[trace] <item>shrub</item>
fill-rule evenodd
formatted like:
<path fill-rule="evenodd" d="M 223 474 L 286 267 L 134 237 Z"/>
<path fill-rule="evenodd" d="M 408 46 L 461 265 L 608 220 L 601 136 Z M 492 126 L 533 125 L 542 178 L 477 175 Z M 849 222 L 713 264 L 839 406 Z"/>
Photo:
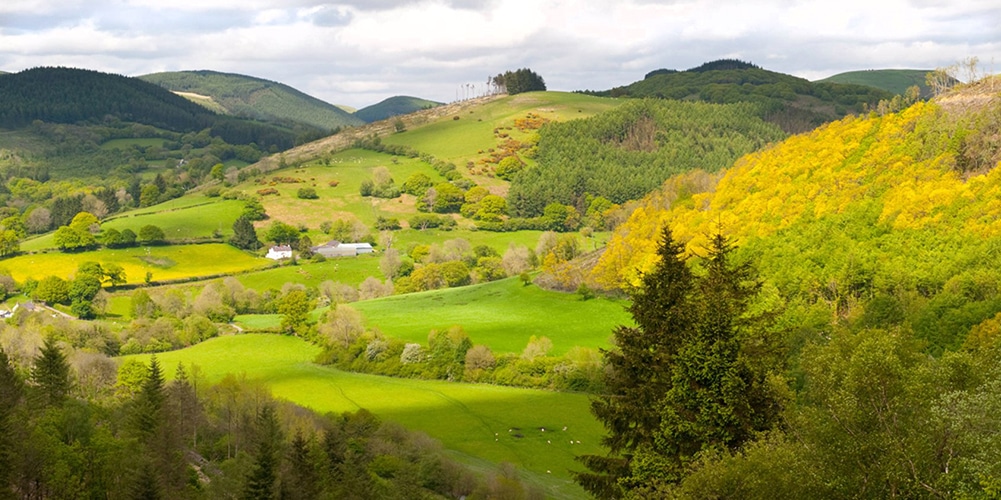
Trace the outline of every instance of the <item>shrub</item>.
<path fill-rule="evenodd" d="M 424 357 L 423 348 L 420 344 L 414 343 L 407 343 L 404 347 L 404 349 L 400 356 L 401 363 L 406 364 L 412 364 L 422 362 Z"/>
<path fill-rule="evenodd" d="M 304 187 L 298 189 L 297 194 L 298 199 L 318 199 L 319 197 L 317 194 L 315 189 L 310 187 Z"/>

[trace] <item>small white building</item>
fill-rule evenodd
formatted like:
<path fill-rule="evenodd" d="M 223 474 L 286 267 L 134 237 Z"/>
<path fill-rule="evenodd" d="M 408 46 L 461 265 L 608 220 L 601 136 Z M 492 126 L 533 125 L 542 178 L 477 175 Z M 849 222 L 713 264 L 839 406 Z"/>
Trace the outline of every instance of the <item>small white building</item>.
<path fill-rule="evenodd" d="M 292 258 L 292 250 L 291 246 L 285 245 L 280 245 L 276 246 L 272 246 L 265 257 L 270 259 L 275 260 L 287 259 Z"/>
<path fill-rule="evenodd" d="M 343 243 L 333 240 L 322 245 L 316 246 L 311 248 L 312 252 L 328 258 L 334 257 L 353 256 L 364 254 L 373 253 L 374 250 L 370 243 Z"/>

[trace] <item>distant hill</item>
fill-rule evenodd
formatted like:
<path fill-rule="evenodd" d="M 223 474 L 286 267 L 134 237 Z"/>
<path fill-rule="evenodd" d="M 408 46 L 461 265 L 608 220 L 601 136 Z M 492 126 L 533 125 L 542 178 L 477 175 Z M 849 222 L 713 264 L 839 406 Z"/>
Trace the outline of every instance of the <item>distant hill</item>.
<path fill-rule="evenodd" d="M 176 132 L 196 132 L 209 129 L 210 135 L 218 137 L 231 144 L 253 144 L 266 148 L 287 149 L 297 142 L 297 133 L 289 129 L 269 124 L 216 114 L 158 86 L 139 79 L 81 69 L 42 67 L 27 70 L 0 78 L 0 95 L 5 96 L 0 102 L 0 127 L 14 129 L 30 125 L 36 120 L 51 123 L 77 124 L 82 123 L 102 123 L 111 118 L 121 121 L 147 125 Z"/>
<path fill-rule="evenodd" d="M 892 98 L 893 94 L 887 91 L 867 86 L 842 84 L 827 82 L 813 82 L 793 76 L 766 70 L 749 63 L 733 60 L 718 60 L 684 71 L 662 69 L 649 72 L 643 80 L 624 86 L 598 92 L 584 91 L 594 95 L 616 97 L 661 98 L 684 100 L 697 100 L 715 103 L 751 102 L 757 104 L 762 117 L 791 133 L 803 132 L 851 113 L 861 112 L 866 104 L 875 105 L 879 100 Z"/>
<path fill-rule="evenodd" d="M 881 70 L 868 70 L 844 72 L 818 81 L 828 83 L 863 85 L 881 89 L 899 95 L 904 94 L 907 88 L 916 85 L 920 88 L 922 97 L 931 97 L 931 90 L 926 84 L 926 74 L 933 70 L 901 69 L 883 69 Z"/>
<path fill-rule="evenodd" d="M 243 75 L 202 70 L 158 73 L 140 76 L 142 80 L 156 84 L 171 91 L 181 93 L 196 102 L 212 107 L 213 103 L 233 115 L 283 124 L 300 123 L 330 131 L 340 127 L 362 125 L 363 121 L 338 107 L 280 83 Z"/>
<path fill-rule="evenodd" d="M 368 123 L 374 122 L 395 116 L 408 114 L 420 110 L 441 105 L 441 103 L 415 97 L 405 96 L 394 96 L 373 105 L 360 109 L 354 113 L 354 116 Z"/>

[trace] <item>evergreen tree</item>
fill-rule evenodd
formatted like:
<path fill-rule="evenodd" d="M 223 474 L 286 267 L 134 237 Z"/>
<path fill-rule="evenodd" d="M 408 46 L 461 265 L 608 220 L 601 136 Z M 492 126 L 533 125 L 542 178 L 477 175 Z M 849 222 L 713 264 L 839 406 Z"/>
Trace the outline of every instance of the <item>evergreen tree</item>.
<path fill-rule="evenodd" d="M 309 453 L 309 442 L 298 430 L 290 444 L 287 461 L 282 483 L 282 496 L 291 500 L 308 500 L 318 498 L 320 491 L 320 479 Z"/>
<path fill-rule="evenodd" d="M 736 264 L 732 262 L 733 247 L 724 235 L 716 234 L 711 241 L 710 255 L 701 263 L 705 273 L 698 281 L 698 299 L 693 305 L 697 315 L 695 327 L 685 339 L 672 370 L 672 388 L 667 392 L 664 407 L 664 421 L 661 428 L 667 447 L 684 460 L 705 449 L 734 450 L 750 438 L 753 431 L 765 428 L 769 419 L 760 417 L 751 398 L 758 381 L 752 379 L 752 371 L 741 356 L 742 328 L 746 326 L 745 314 L 750 300 L 757 292 L 760 284 L 754 281 L 750 263 Z"/>
<path fill-rule="evenodd" d="M 303 235 L 300 239 L 298 244 L 297 251 L 299 252 L 299 256 L 303 258 L 308 258 L 313 255 L 312 246 L 313 248 L 313 243 L 307 235 Z"/>
<path fill-rule="evenodd" d="M 169 399 L 175 409 L 174 413 L 177 417 L 177 423 L 182 436 L 190 436 L 192 446 L 198 447 L 198 430 L 202 415 L 202 407 L 197 395 L 196 389 L 190 380 L 184 365 L 179 362 L 175 373 L 175 377 L 169 388 Z"/>
<path fill-rule="evenodd" d="M 153 354 L 150 361 L 149 373 L 136 397 L 134 404 L 133 423 L 135 429 L 139 435 L 147 439 L 157 432 L 162 420 L 162 413 L 165 397 L 164 385 L 165 381 L 157 358 Z"/>
<path fill-rule="evenodd" d="M 256 232 L 250 219 L 245 216 L 240 216 L 233 224 L 232 228 L 234 233 L 229 241 L 231 245 L 241 249 L 250 250 L 257 250 L 261 245 Z"/>
<path fill-rule="evenodd" d="M 53 338 L 49 337 L 45 341 L 39 355 L 36 359 L 31 372 L 31 378 L 36 386 L 36 400 L 42 406 L 53 406 L 61 404 L 67 397 L 72 387 L 70 376 L 70 368 L 65 356 L 62 352 Z"/>
<path fill-rule="evenodd" d="M 653 271 L 643 276 L 641 286 L 632 292 L 631 312 L 637 327 L 620 326 L 613 332 L 615 349 L 603 351 L 609 371 L 605 381 L 608 392 L 591 402 L 592 411 L 610 433 L 601 440 L 609 450 L 609 456 L 588 455 L 577 458 L 592 472 L 575 474 L 576 480 L 592 494 L 601 498 L 615 498 L 621 495 L 618 480 L 628 474 L 629 462 L 637 449 L 651 446 L 660 427 L 659 401 L 671 386 L 670 367 L 681 340 L 690 328 L 689 296 L 693 286 L 693 275 L 686 264 L 683 245 L 674 241 L 671 229 L 664 228 L 658 252 L 660 260 Z"/>
<path fill-rule="evenodd" d="M 610 393 L 592 402 L 592 411 L 611 433 L 603 440 L 611 455 L 578 457 L 592 472 L 575 474 L 577 481 L 596 497 L 617 498 L 629 492 L 643 497 L 664 495 L 667 487 L 683 479 L 692 460 L 701 452 L 734 452 L 757 432 L 771 428 L 780 409 L 778 398 L 767 389 L 764 378 L 774 367 L 775 357 L 747 348 L 748 343 L 763 344 L 768 340 L 757 337 L 766 315 L 750 316 L 747 311 L 760 286 L 749 263 L 736 264 L 731 260 L 734 248 L 726 237 L 718 233 L 712 238 L 708 256 L 702 262 L 703 273 L 695 278 L 681 257 L 683 246 L 674 242 L 670 231 L 665 229 L 658 252 L 661 258 L 654 271 L 643 276 L 641 289 L 633 294 L 631 310 L 637 328 L 619 327 L 615 332 L 616 349 L 606 353 L 606 360 L 611 369 L 605 380 Z"/>
<path fill-rule="evenodd" d="M 15 498 L 12 492 L 9 488 L 16 450 L 15 431 L 17 424 L 15 420 L 15 412 L 19 407 L 23 399 L 24 393 L 23 383 L 12 366 L 6 353 L 0 348 L 0 499 Z"/>
<path fill-rule="evenodd" d="M 279 489 L 277 483 L 278 474 L 281 458 L 281 431 L 272 405 L 266 403 L 257 414 L 256 443 L 256 453 L 253 468 L 247 479 L 244 491 L 243 498 L 250 500 L 269 500 L 278 498 Z"/>

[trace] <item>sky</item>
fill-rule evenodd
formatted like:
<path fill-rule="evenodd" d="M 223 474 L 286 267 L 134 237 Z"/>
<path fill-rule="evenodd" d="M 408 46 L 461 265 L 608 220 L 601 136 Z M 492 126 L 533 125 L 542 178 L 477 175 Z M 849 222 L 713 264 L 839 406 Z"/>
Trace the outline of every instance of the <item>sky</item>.
<path fill-rule="evenodd" d="M 764 0 L 343 0 L 334 3 L 315 0 L 1 0 L 0 5 L 0 70 L 10 72 L 41 66 L 76 67 L 132 76 L 157 72 L 205 69 L 253 76 L 284 83 L 328 102 L 360 108 L 394 95 L 409 95 L 447 102 L 485 91 L 488 76 L 525 67 L 543 76 L 550 90 L 603 90 L 640 80 L 647 72 L 660 68 L 684 70 L 720 58 L 738 58 L 768 69 L 815 80 L 845 71 L 890 68 L 934 69 L 977 57 L 983 71 L 1001 73 L 1001 2 L 994 0 L 853 0 L 824 1 Z"/>

